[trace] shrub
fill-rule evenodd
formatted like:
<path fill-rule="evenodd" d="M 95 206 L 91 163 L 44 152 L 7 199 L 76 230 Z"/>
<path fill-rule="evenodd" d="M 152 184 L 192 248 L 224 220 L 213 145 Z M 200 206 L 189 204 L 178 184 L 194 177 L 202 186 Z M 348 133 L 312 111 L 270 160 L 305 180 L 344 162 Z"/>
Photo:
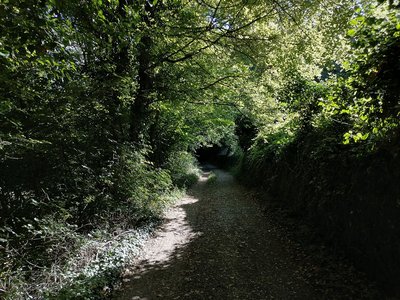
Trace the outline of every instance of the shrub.
<path fill-rule="evenodd" d="M 196 183 L 200 175 L 200 171 L 196 160 L 194 156 L 188 152 L 182 151 L 174 152 L 170 155 L 166 164 L 166 169 L 170 172 L 172 179 L 173 183 L 179 187 L 189 187 L 195 183 Z"/>
<path fill-rule="evenodd" d="M 215 184 L 217 180 L 217 175 L 213 172 L 211 172 L 207 180 L 207 184 Z"/>

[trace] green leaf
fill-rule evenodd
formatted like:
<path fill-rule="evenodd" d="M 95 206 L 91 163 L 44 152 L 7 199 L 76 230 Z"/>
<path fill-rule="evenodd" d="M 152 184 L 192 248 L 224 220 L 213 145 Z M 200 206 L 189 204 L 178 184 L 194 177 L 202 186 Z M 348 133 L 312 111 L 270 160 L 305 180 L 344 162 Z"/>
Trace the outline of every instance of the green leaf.
<path fill-rule="evenodd" d="M 356 34 L 356 30 L 355 29 L 351 29 L 347 31 L 347 35 L 351 37 L 352 37 Z"/>
<path fill-rule="evenodd" d="M 357 19 L 353 19 L 348 23 L 353 26 L 356 25 L 357 25 L 358 22 Z"/>
<path fill-rule="evenodd" d="M 364 140 L 365 140 L 369 137 L 369 133 L 364 133 L 366 134 L 362 135 L 361 139 Z"/>
<path fill-rule="evenodd" d="M 105 20 L 106 20 L 106 19 L 102 10 L 98 10 L 98 15 L 100 19 Z"/>
<path fill-rule="evenodd" d="M 10 54 L 9 52 L 3 49 L 1 50 L 0 51 L 0 56 L 3 57 L 8 58 Z"/>

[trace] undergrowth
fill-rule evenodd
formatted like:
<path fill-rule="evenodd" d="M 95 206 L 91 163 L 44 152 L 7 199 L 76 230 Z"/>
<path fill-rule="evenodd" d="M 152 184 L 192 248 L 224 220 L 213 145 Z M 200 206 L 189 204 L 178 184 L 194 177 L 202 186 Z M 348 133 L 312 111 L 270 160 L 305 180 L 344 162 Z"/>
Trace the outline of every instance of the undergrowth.
<path fill-rule="evenodd" d="M 195 157 L 191 154 L 187 152 L 181 151 L 171 153 L 167 162 L 166 167 L 169 171 L 174 184 L 182 188 L 189 187 L 195 183 L 198 179 L 200 175 L 200 170 L 197 164 Z"/>
<path fill-rule="evenodd" d="M 156 168 L 146 162 L 143 154 L 126 151 L 121 153 L 120 159 L 115 163 L 109 175 L 109 185 L 113 185 L 113 194 L 98 196 L 102 192 L 95 189 L 88 190 L 98 195 L 88 194 L 84 196 L 86 200 L 84 223 L 77 217 L 76 208 L 60 207 L 57 212 L 49 214 L 38 214 L 34 218 L 21 220 L 23 230 L 13 227 L 11 218 L 6 226 L 0 226 L 0 298 L 5 300 L 34 299 L 101 299 L 109 295 L 123 268 L 138 254 L 143 243 L 160 221 L 166 208 L 183 195 L 183 190 L 176 186 L 185 187 L 197 180 L 198 169 L 194 159 L 188 154 L 180 153 L 180 156 L 169 160 L 168 169 Z M 175 165 L 181 162 L 178 158 L 184 156 L 183 165 Z"/>
<path fill-rule="evenodd" d="M 216 174 L 214 172 L 210 172 L 210 174 L 207 179 L 207 182 L 206 183 L 210 185 L 212 185 L 216 183 L 217 179 L 218 179 Z"/>

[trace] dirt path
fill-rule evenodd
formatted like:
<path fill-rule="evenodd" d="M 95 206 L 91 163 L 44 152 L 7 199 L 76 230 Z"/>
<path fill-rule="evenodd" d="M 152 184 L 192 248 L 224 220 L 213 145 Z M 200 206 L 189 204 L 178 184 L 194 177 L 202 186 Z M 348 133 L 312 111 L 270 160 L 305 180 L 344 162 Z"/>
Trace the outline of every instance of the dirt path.
<path fill-rule="evenodd" d="M 148 241 L 143 250 L 144 256 L 137 261 L 132 269 L 126 272 L 123 286 L 113 299 L 277 299 L 336 299 L 341 297 L 322 295 L 305 280 L 304 266 L 283 242 L 274 225 L 263 213 L 249 191 L 237 184 L 229 174 L 220 170 L 213 170 L 217 175 L 217 182 L 206 182 L 210 172 L 205 172 L 198 183 L 190 190 L 189 195 L 167 213 L 165 223 L 157 232 L 154 238 Z"/>

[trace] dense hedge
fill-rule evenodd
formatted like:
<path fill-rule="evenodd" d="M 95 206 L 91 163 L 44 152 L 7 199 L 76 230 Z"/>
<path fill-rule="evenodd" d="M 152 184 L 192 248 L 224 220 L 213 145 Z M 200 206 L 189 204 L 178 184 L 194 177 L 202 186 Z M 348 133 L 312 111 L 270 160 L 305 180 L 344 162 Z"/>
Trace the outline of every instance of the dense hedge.
<path fill-rule="evenodd" d="M 388 289 L 398 293 L 399 289 L 398 283 L 400 278 L 400 185 L 400 162 L 398 140 L 382 145 L 376 152 L 361 156 L 360 145 L 344 145 L 340 143 L 340 135 L 333 129 L 325 129 L 300 135 L 278 152 L 276 148 L 263 144 L 257 144 L 247 153 L 242 162 L 241 172 L 247 175 L 242 178 L 252 178 L 252 184 L 262 185 L 263 189 L 269 191 L 279 203 L 314 226 L 324 239 L 336 251 L 343 252 L 361 269 L 365 271 L 373 278 L 379 281 Z"/>

